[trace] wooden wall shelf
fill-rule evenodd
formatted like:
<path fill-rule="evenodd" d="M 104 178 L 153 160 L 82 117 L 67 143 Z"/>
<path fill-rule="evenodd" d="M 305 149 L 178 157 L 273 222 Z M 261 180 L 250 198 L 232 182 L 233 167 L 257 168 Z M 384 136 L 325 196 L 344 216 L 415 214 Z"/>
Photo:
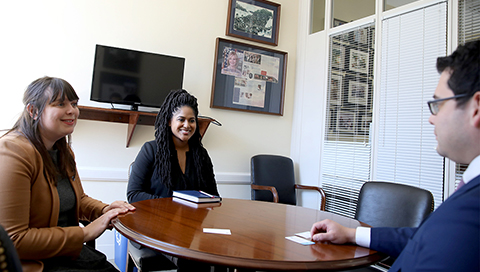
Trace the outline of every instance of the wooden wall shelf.
<path fill-rule="evenodd" d="M 84 106 L 78 106 L 80 110 L 80 114 L 79 119 L 99 121 L 122 123 L 128 123 L 127 134 L 126 147 L 128 148 L 135 129 L 137 124 L 144 125 L 154 125 L 157 114 L 156 112 L 146 112 L 126 110 L 116 109 L 111 109 L 94 107 Z M 217 125 L 221 125 L 219 122 L 212 118 L 208 117 L 199 117 L 198 120 L 200 132 L 202 138 L 211 122 Z"/>

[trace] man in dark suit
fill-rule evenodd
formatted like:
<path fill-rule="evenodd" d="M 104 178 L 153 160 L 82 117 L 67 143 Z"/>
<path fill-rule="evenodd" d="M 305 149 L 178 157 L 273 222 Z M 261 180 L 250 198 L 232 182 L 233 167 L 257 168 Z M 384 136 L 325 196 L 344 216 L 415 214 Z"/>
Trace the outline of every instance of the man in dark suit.
<path fill-rule="evenodd" d="M 353 243 L 386 253 L 397 258 L 389 271 L 480 271 L 480 127 L 480 41 L 474 41 L 458 47 L 450 56 L 437 58 L 437 69 L 441 75 L 432 100 L 428 102 L 431 112 L 429 122 L 435 126 L 434 131 L 438 142 L 437 151 L 441 156 L 447 157 L 458 163 L 469 164 L 456 191 L 443 203 L 417 228 L 360 228 L 355 229 L 344 227 L 330 220 L 325 220 L 315 223 L 312 227 L 311 233 L 313 241 L 328 241 L 339 244 L 346 243 Z"/>

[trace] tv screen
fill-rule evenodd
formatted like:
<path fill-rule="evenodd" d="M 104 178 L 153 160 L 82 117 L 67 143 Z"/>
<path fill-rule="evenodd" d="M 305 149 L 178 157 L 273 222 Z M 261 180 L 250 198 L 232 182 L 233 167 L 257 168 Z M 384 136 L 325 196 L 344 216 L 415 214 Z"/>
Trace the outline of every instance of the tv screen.
<path fill-rule="evenodd" d="M 184 66 L 185 60 L 184 58 L 151 53 L 113 47 L 97 45 L 96 50 L 94 64 L 91 95 L 90 99 L 93 101 L 117 104 L 132 105 L 131 110 L 137 110 L 139 106 L 155 107 L 159 108 L 167 95 L 173 89 L 181 89 L 183 84 Z"/>

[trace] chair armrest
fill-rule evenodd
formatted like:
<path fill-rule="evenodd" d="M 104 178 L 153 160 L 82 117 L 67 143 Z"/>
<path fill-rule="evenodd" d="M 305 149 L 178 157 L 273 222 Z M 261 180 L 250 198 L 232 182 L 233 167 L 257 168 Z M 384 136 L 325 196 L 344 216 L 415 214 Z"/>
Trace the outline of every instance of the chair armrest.
<path fill-rule="evenodd" d="M 279 202 L 279 198 L 278 193 L 275 187 L 271 186 L 267 186 L 251 184 L 251 189 L 256 190 L 266 190 L 271 191 L 271 192 L 273 195 L 273 202 L 277 203 Z"/>
<path fill-rule="evenodd" d="M 314 190 L 319 192 L 321 196 L 321 205 L 320 210 L 325 211 L 326 200 L 326 196 L 324 191 L 322 188 L 315 186 L 310 186 L 295 184 L 295 188 L 297 189 Z"/>

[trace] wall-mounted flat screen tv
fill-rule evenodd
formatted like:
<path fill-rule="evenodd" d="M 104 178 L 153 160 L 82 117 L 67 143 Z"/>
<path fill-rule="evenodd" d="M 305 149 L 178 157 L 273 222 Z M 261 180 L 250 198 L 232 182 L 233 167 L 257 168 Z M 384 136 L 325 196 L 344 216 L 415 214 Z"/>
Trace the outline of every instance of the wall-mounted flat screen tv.
<path fill-rule="evenodd" d="M 96 50 L 94 64 L 91 95 L 90 99 L 94 101 L 115 104 L 132 105 L 131 110 L 138 110 L 138 106 L 154 107 L 159 108 L 167 95 L 172 89 L 181 89 L 183 84 L 185 58 L 138 51 L 101 45 L 96 45 Z"/>

